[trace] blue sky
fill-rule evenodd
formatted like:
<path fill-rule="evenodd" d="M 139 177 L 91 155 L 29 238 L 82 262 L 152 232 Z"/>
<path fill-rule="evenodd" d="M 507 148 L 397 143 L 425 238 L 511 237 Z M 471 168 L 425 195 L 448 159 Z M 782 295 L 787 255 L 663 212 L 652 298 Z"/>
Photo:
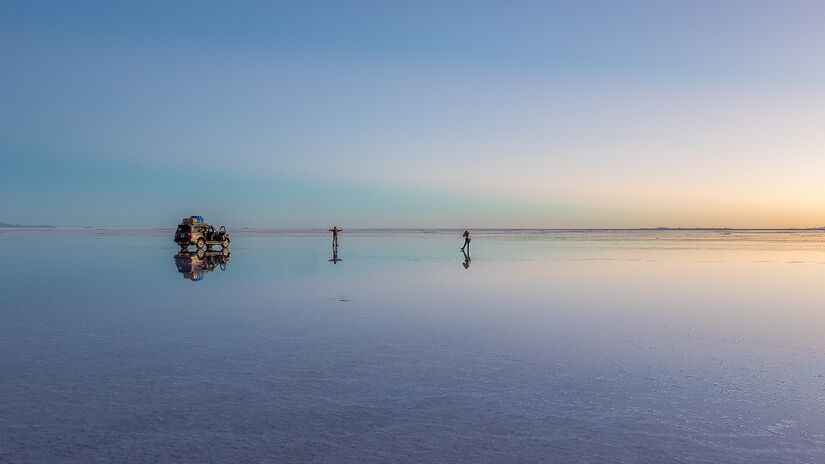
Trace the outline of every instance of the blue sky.
<path fill-rule="evenodd" d="M 0 162 L 0 221 L 75 226 L 164 226 L 193 213 L 234 226 L 317 227 L 339 224 L 351 227 L 474 227 L 821 226 L 825 218 L 825 62 L 820 58 L 825 38 L 825 3 L 768 1 L 438 2 L 0 2 Z"/>

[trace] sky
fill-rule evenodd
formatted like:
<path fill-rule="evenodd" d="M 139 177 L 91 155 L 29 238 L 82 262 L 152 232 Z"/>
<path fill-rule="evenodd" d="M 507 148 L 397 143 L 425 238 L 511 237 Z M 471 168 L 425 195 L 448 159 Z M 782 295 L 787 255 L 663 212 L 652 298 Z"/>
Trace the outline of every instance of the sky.
<path fill-rule="evenodd" d="M 201 214 L 214 223 L 237 227 L 399 227 L 426 228 L 821 227 L 825 220 L 825 1 L 419 1 L 401 2 L 17 1 L 3 0 L 0 11 L 0 222 L 109 227 L 173 227 L 184 215 Z"/>

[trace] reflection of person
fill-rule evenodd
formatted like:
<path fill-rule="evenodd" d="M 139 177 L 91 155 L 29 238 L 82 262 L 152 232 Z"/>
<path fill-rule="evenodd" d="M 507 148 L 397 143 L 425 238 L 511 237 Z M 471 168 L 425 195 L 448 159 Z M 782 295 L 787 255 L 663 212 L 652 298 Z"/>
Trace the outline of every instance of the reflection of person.
<path fill-rule="evenodd" d="M 469 246 L 472 238 L 470 232 L 466 229 L 462 235 L 463 236 L 465 240 L 464 244 L 461 249 L 462 251 L 466 248 L 469 253 Z"/>
<path fill-rule="evenodd" d="M 342 259 L 338 258 L 338 250 L 337 246 L 333 246 L 333 254 L 332 259 L 329 260 L 329 262 L 333 262 L 333 264 L 337 264 L 340 261 L 342 261 Z"/>
<path fill-rule="evenodd" d="M 333 247 L 337 247 L 338 245 L 338 236 L 339 232 L 342 232 L 342 229 L 337 228 L 337 226 L 336 226 L 331 229 L 328 230 L 333 233 Z"/>
<path fill-rule="evenodd" d="M 464 257 L 465 258 L 463 264 L 464 268 L 467 269 L 470 267 L 471 263 L 471 258 L 469 254 L 469 250 L 467 251 L 463 251 Z"/>

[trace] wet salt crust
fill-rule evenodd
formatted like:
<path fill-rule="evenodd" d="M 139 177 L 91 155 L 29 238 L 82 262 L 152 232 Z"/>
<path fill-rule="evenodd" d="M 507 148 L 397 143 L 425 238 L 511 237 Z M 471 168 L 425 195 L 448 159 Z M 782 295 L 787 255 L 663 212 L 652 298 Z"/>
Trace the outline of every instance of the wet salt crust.
<path fill-rule="evenodd" d="M 0 269 L 0 463 L 167 462 L 186 463 L 291 462 L 446 462 L 825 463 L 825 234 L 813 232 L 625 232 L 473 231 L 471 264 L 465 269 L 460 231 L 347 231 L 340 237 L 339 263 L 332 263 L 330 236 L 312 231 L 233 231 L 232 253 L 223 271 L 217 267 L 193 282 L 178 270 L 170 231 L 3 231 L 5 264 Z"/>

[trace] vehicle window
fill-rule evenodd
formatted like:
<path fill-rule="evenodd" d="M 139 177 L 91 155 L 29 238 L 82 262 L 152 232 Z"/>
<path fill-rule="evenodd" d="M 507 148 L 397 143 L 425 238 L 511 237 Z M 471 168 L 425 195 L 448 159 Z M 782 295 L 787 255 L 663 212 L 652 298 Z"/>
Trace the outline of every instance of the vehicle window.
<path fill-rule="evenodd" d="M 177 232 L 179 233 L 183 232 L 184 233 L 188 233 L 191 231 L 191 227 L 187 225 L 180 225 L 179 227 L 178 225 Z"/>

